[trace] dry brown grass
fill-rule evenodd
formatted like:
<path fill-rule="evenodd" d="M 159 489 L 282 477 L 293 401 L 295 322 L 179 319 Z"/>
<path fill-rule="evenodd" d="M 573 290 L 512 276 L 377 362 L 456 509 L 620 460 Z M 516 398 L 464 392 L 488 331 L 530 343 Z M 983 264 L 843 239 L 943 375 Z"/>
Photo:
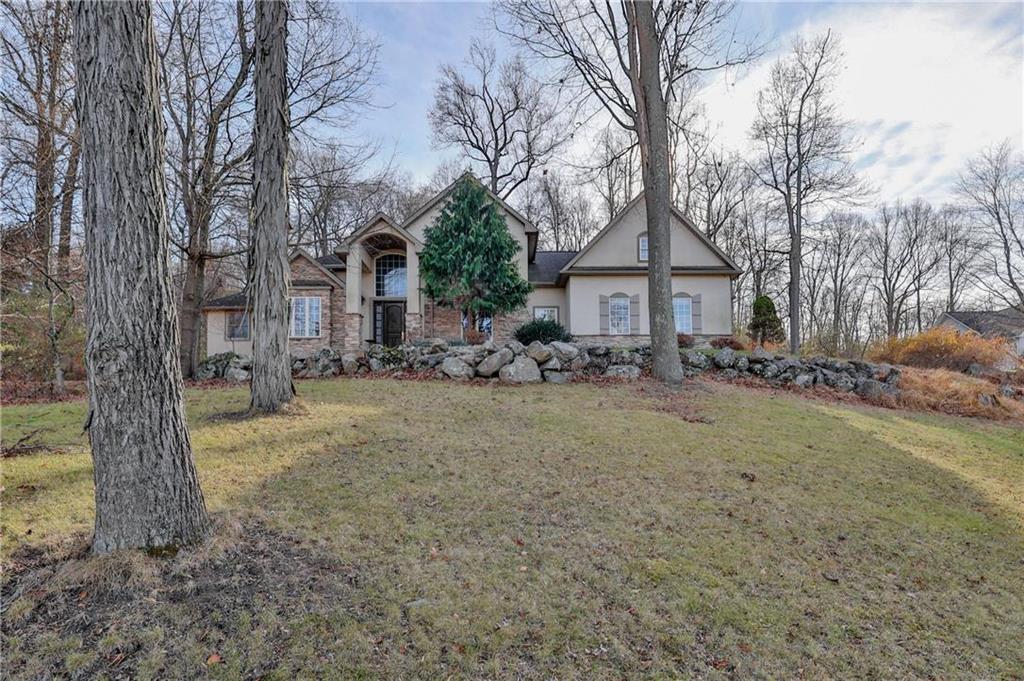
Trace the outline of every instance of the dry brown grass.
<path fill-rule="evenodd" d="M 934 411 L 953 415 L 979 417 L 1001 420 L 1024 420 L 1024 402 L 998 396 L 998 388 L 990 381 L 943 369 L 924 369 L 908 367 L 903 370 L 900 385 L 901 391 L 895 406 L 918 410 Z"/>
<path fill-rule="evenodd" d="M 948 327 L 936 327 L 918 334 L 902 338 L 891 338 L 874 347 L 869 353 L 870 360 L 921 368 L 948 369 L 954 371 L 965 371 L 973 364 L 989 367 L 996 366 L 1007 357 L 1010 348 L 1003 339 L 986 339 L 974 334 L 960 333 Z"/>

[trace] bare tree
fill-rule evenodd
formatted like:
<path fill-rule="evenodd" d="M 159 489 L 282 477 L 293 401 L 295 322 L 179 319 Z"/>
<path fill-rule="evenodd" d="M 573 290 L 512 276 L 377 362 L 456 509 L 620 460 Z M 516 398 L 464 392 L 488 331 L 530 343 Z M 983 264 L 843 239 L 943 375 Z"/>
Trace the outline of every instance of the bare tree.
<path fill-rule="evenodd" d="M 824 348 L 833 354 L 840 354 L 845 350 L 849 352 L 849 343 L 855 335 L 853 331 L 860 326 L 858 301 L 863 298 L 861 287 L 866 240 L 870 227 L 866 220 L 854 213 L 833 211 L 826 218 L 818 236 L 822 256 L 821 261 L 826 279 L 826 297 L 831 306 L 828 311 L 830 327 L 829 332 L 821 341 Z"/>
<path fill-rule="evenodd" d="M 543 175 L 529 182 L 522 202 L 525 214 L 538 228 L 542 245 L 547 249 L 558 251 L 579 251 L 598 230 L 599 226 L 590 201 L 586 195 L 578 190 L 576 184 L 566 180 L 562 174 L 546 170 Z"/>
<path fill-rule="evenodd" d="M 862 189 L 856 180 L 850 156 L 854 148 L 847 133 L 848 125 L 839 115 L 837 105 L 831 100 L 831 92 L 840 69 L 841 57 L 837 41 L 830 32 L 809 41 L 797 39 L 789 56 L 782 58 L 772 66 L 770 83 L 758 94 L 757 105 L 758 112 L 750 134 L 761 149 L 753 165 L 761 182 L 774 191 L 784 207 L 789 229 L 789 318 L 790 352 L 799 353 L 801 334 L 800 301 L 804 222 L 808 210 L 813 204 L 825 201 L 840 202 L 857 196 Z"/>
<path fill-rule="evenodd" d="M 194 465 L 184 411 L 182 382 L 177 350 L 177 322 L 169 268 L 169 235 L 164 174 L 164 143 L 157 54 L 150 3 L 135 1 L 114 3 L 77 3 L 74 15 L 74 48 L 77 77 L 78 128 L 81 136 L 89 307 L 87 351 L 89 406 L 87 423 L 94 465 L 96 517 L 92 548 L 97 554 L 125 548 L 177 546 L 198 541 L 207 533 L 209 523 Z"/>
<path fill-rule="evenodd" d="M 923 296 L 935 279 L 943 256 L 936 230 L 935 214 L 930 205 L 917 198 L 904 208 L 904 224 L 910 240 L 918 245 L 913 252 L 911 262 L 911 276 L 914 300 L 914 319 L 917 332 L 921 332 L 925 325 Z"/>
<path fill-rule="evenodd" d="M 1024 154 L 1014 149 L 1010 141 L 1006 140 L 998 146 L 984 150 L 969 162 L 958 183 L 958 191 L 970 213 L 979 219 L 987 233 L 989 246 L 983 255 L 983 271 L 976 281 L 989 293 L 999 300 L 1024 312 Z"/>
<path fill-rule="evenodd" d="M 467 158 L 483 166 L 485 182 L 491 191 L 505 199 L 529 179 L 533 170 L 547 162 L 566 137 L 555 123 L 559 108 L 551 101 L 556 94 L 532 79 L 523 60 L 517 55 L 500 64 L 493 46 L 474 40 L 466 63 L 467 75 L 454 65 L 443 65 L 429 116 L 436 144 L 443 147 L 457 146 Z"/>
<path fill-rule="evenodd" d="M 239 0 L 229 5 L 192 0 L 177 0 L 157 5 L 165 105 L 171 137 L 168 175 L 180 209 L 174 214 L 183 266 L 181 321 L 181 361 L 186 375 L 190 375 L 199 362 L 202 337 L 202 306 L 210 289 L 205 274 L 211 262 L 243 253 L 246 249 L 248 219 L 239 223 L 234 206 L 245 202 L 252 180 L 254 106 L 251 89 L 254 58 L 252 6 Z M 317 144 L 323 143 L 323 128 L 343 129 L 352 123 L 354 113 L 369 105 L 372 80 L 376 68 L 378 45 L 329 4 L 311 1 L 293 4 L 289 19 L 289 40 L 293 46 L 289 56 L 287 94 L 291 109 L 290 127 L 292 135 L 303 139 L 305 128 L 316 128 Z M 377 148 L 371 143 L 344 144 L 328 139 L 337 152 L 319 160 L 332 159 L 340 165 L 330 169 L 321 166 L 318 172 L 354 177 Z"/>
<path fill-rule="evenodd" d="M 289 142 L 289 116 L 287 66 L 288 3 L 271 0 L 257 0 L 255 80 L 256 122 L 254 145 L 254 221 L 252 283 L 251 288 L 252 302 L 253 360 L 250 410 L 257 412 L 276 412 L 289 403 L 294 395 L 288 348 L 289 327 L 288 204 L 287 170 Z"/>
<path fill-rule="evenodd" d="M 872 266 L 872 286 L 877 293 L 885 326 L 885 334 L 889 337 L 895 337 L 905 329 L 908 304 L 916 292 L 915 269 L 915 251 L 923 245 L 921 241 L 925 233 L 907 228 L 906 212 L 900 203 L 893 206 L 884 205 L 880 208 L 869 237 L 866 255 L 867 262 Z"/>
<path fill-rule="evenodd" d="M 509 0 L 502 5 L 511 23 L 510 36 L 540 57 L 554 60 L 563 66 L 562 81 L 575 86 L 585 99 L 596 101 L 618 126 L 636 136 L 640 149 L 650 249 L 648 280 L 653 374 L 666 383 L 679 383 L 682 373 L 676 342 L 671 300 L 670 222 L 672 199 L 667 103 L 678 98 L 683 83 L 703 73 L 741 63 L 750 57 L 749 49 L 733 55 L 728 49 L 734 44 L 733 36 L 724 29 L 733 6 L 725 3 L 636 2 L 624 0 L 615 8 L 611 3 L 578 5 L 557 0 Z"/>
<path fill-rule="evenodd" d="M 944 310 L 951 311 L 957 309 L 969 285 L 976 277 L 983 245 L 967 222 L 965 213 L 961 208 L 954 206 L 944 206 L 936 216 L 938 243 L 945 270 L 944 275 L 946 293 Z"/>
<path fill-rule="evenodd" d="M 695 178 L 699 203 L 689 214 L 702 227 L 705 234 L 713 241 L 718 241 L 720 232 L 734 219 L 742 201 L 742 183 L 752 181 L 752 174 L 745 172 L 744 162 L 737 154 L 711 149 L 701 158 Z"/>
<path fill-rule="evenodd" d="M 602 200 L 605 223 L 614 218 L 637 193 L 640 182 L 639 155 L 633 136 L 627 131 L 609 126 L 602 129 L 597 138 L 592 158 L 585 172 L 585 177 L 593 186 Z"/>

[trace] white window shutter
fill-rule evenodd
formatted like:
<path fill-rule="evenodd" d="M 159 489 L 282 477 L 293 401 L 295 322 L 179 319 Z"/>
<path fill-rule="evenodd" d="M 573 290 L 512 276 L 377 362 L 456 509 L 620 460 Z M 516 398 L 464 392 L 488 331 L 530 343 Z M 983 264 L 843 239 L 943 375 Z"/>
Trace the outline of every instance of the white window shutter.
<path fill-rule="evenodd" d="M 692 295 L 692 330 L 694 335 L 702 334 L 702 311 L 701 294 Z"/>
<path fill-rule="evenodd" d="M 599 295 L 599 330 L 602 335 L 609 335 L 609 298 L 605 295 Z"/>
<path fill-rule="evenodd" d="M 639 319 L 640 313 L 640 298 L 639 293 L 630 297 L 630 333 L 635 335 L 640 333 L 640 323 Z"/>

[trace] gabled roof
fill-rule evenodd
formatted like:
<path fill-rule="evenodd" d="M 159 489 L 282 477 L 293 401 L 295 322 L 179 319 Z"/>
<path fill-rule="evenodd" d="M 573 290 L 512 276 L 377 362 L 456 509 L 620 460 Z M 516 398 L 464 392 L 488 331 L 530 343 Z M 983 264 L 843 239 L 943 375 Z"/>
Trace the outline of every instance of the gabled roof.
<path fill-rule="evenodd" d="M 331 284 L 344 288 L 345 284 L 337 275 L 326 267 L 317 259 L 312 257 L 308 252 L 301 248 L 296 248 L 290 255 L 288 261 L 290 266 L 295 259 L 302 256 L 320 270 L 327 277 Z"/>
<path fill-rule="evenodd" d="M 468 179 L 483 187 L 488 197 L 500 206 L 508 213 L 524 224 L 525 231 L 529 233 L 538 231 L 531 221 L 513 208 L 489 189 L 476 177 L 468 171 L 461 176 L 431 198 L 403 220 L 403 225 L 409 225 L 434 207 L 450 193 L 461 180 Z"/>
<path fill-rule="evenodd" d="M 561 273 L 569 273 L 577 262 L 604 236 L 618 225 L 622 220 L 644 197 L 644 192 L 640 192 L 637 196 L 630 200 L 616 216 L 603 228 L 570 260 L 561 269 Z M 730 257 L 700 231 L 693 224 L 683 213 L 673 206 L 672 213 L 682 224 L 717 256 L 723 263 L 722 271 L 737 276 L 743 272 Z M 641 267 L 637 268 L 646 271 L 647 267 Z M 613 267 L 610 269 L 623 269 Z"/>
<path fill-rule="evenodd" d="M 423 244 L 406 229 L 396 222 L 383 212 L 377 212 L 374 216 L 361 226 L 343 239 L 336 253 L 346 253 L 349 245 L 353 243 L 369 231 L 379 223 L 383 222 L 391 229 L 418 248 L 422 248 Z"/>
<path fill-rule="evenodd" d="M 528 264 L 528 282 L 536 284 L 556 284 L 559 278 L 559 274 L 564 265 L 576 255 L 576 251 L 537 251 L 533 262 Z"/>
<path fill-rule="evenodd" d="M 1024 313 L 1011 307 L 1002 310 L 988 311 L 946 311 L 944 315 L 983 336 L 990 337 L 995 336 L 1012 339 L 1019 337 L 1024 331 Z"/>
<path fill-rule="evenodd" d="M 329 253 L 329 254 L 322 256 L 316 258 L 316 261 L 329 269 L 346 269 L 346 262 L 339 257 L 334 253 Z"/>

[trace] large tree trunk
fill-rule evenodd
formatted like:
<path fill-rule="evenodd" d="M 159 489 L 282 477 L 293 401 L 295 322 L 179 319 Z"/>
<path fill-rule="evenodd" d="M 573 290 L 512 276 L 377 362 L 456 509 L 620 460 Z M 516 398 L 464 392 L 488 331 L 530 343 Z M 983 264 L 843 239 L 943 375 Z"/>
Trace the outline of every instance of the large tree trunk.
<path fill-rule="evenodd" d="M 291 376 L 288 346 L 289 308 L 288 298 L 289 272 L 287 257 L 287 171 L 289 117 L 286 76 L 288 4 L 271 0 L 258 0 L 257 7 L 255 88 L 256 102 L 256 124 L 254 158 L 254 216 L 252 294 L 253 366 L 250 407 L 253 411 L 275 412 L 290 401 L 294 394 Z"/>
<path fill-rule="evenodd" d="M 74 29 L 78 116 L 82 157 L 88 304 L 86 361 L 90 411 L 87 423 L 94 465 L 96 515 L 93 551 L 102 554 L 116 549 L 170 547 L 196 542 L 206 534 L 209 523 L 194 464 L 186 424 L 177 349 L 177 324 L 168 256 L 169 236 L 164 174 L 164 142 L 151 4 L 137 0 L 130 2 L 82 2 L 75 4 Z"/>
<path fill-rule="evenodd" d="M 634 2 L 630 5 L 640 64 L 633 66 L 639 77 L 633 79 L 634 98 L 638 109 L 637 124 L 642 158 L 649 251 L 648 274 L 650 330 L 653 376 L 667 384 L 674 385 L 682 383 L 682 370 L 673 314 L 671 282 L 671 178 L 669 172 L 669 151 L 667 111 L 661 86 L 658 37 L 651 2 Z"/>
<path fill-rule="evenodd" d="M 206 281 L 205 276 L 206 259 L 205 253 L 209 230 L 207 226 L 204 238 L 193 238 L 191 244 L 184 254 L 186 259 L 186 272 L 183 286 L 180 325 L 180 361 L 184 377 L 191 377 L 198 367 L 202 324 L 202 306 L 204 302 Z"/>

